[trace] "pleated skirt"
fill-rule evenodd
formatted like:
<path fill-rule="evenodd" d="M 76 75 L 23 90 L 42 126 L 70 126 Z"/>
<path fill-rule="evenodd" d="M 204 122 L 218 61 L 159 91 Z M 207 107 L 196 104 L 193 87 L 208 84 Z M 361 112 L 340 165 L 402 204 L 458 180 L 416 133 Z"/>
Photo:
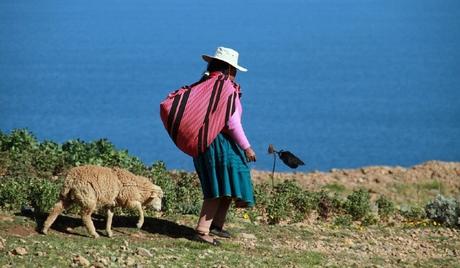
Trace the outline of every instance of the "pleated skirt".
<path fill-rule="evenodd" d="M 206 151 L 200 154 L 193 159 L 195 168 L 200 180 L 203 193 L 204 199 L 211 199 L 221 197 L 230 197 L 234 199 L 236 207 L 251 207 L 255 205 L 254 195 L 249 166 L 246 160 L 244 152 L 229 136 L 221 133 L 216 138 L 211 144 Z"/>

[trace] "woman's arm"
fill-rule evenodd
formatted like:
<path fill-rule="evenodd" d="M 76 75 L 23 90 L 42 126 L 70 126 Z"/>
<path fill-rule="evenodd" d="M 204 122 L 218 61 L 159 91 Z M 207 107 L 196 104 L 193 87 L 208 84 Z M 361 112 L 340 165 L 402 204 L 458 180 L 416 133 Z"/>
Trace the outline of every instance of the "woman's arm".
<path fill-rule="evenodd" d="M 239 146 L 244 150 L 245 150 L 250 147 L 250 144 L 246 136 L 241 123 L 241 119 L 242 109 L 241 104 L 238 98 L 235 102 L 235 111 L 227 123 L 227 127 L 225 128 L 225 132 L 230 135 L 230 136 L 237 144 Z"/>
<path fill-rule="evenodd" d="M 230 135 L 230 136 L 237 144 L 240 147 L 244 150 L 246 157 L 248 161 L 256 161 L 256 157 L 255 153 L 252 149 L 243 129 L 241 122 L 242 106 L 238 97 L 234 104 L 236 105 L 234 114 L 232 115 L 227 123 L 227 127 L 225 128 L 225 132 Z"/>

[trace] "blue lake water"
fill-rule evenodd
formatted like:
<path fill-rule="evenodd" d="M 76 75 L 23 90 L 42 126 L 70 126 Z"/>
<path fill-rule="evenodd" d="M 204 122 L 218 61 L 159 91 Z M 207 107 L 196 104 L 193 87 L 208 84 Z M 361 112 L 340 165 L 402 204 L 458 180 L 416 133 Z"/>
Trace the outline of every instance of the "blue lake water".
<path fill-rule="evenodd" d="M 300 171 L 323 170 L 374 165 L 412 165 L 428 160 L 460 161 L 460 0 L 377 0 L 201 1 L 155 0 L 111 1 L 45 1 L 1 0 L 0 5 L 0 130 L 8 132 L 15 128 L 28 128 L 41 140 L 48 139 L 60 142 L 78 138 L 88 141 L 106 137 L 119 148 L 127 149 L 148 164 L 163 159 L 169 168 L 193 170 L 192 160 L 176 149 L 163 128 L 159 115 L 159 104 L 168 92 L 197 80 L 205 67 L 200 54 L 213 54 L 217 46 L 233 47 L 240 52 L 240 64 L 248 68 L 250 72 L 239 74 L 237 78 L 243 89 L 243 123 L 247 135 L 259 158 L 252 168 L 270 170 L 273 158 L 265 153 L 269 144 L 273 143 L 277 148 L 291 150 L 307 163 Z M 288 170 L 278 164 L 278 170 Z"/>

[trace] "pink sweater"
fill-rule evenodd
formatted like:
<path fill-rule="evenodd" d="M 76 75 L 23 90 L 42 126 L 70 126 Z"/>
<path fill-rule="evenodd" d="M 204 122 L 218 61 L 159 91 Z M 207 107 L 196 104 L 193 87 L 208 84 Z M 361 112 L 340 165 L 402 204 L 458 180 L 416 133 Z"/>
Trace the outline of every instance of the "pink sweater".
<path fill-rule="evenodd" d="M 241 123 L 242 110 L 242 106 L 240 101 L 238 97 L 237 97 L 235 101 L 235 105 L 236 105 L 234 114 L 231 116 L 227 124 L 227 127 L 224 128 L 223 132 L 229 135 L 236 142 L 238 146 L 245 150 L 250 147 L 250 144 L 246 136 Z"/>

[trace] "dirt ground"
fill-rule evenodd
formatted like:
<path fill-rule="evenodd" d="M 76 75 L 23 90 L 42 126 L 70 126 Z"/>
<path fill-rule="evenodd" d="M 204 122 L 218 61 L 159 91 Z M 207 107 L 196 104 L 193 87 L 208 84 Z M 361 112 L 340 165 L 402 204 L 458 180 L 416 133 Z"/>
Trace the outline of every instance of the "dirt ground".
<path fill-rule="evenodd" d="M 412 203 L 417 202 L 422 204 L 439 193 L 453 197 L 460 197 L 460 162 L 453 162 L 430 161 L 407 168 L 402 167 L 376 166 L 372 166 L 355 169 L 333 169 L 329 172 L 291 173 L 275 173 L 275 181 L 294 180 L 306 189 L 315 191 L 324 187 L 332 189 L 341 189 L 348 191 L 359 188 L 365 188 L 375 195 L 384 195 L 396 202 L 401 203 L 407 202 Z M 271 183 L 271 172 L 257 171 L 253 171 L 252 176 L 255 183 L 267 182 Z"/>

